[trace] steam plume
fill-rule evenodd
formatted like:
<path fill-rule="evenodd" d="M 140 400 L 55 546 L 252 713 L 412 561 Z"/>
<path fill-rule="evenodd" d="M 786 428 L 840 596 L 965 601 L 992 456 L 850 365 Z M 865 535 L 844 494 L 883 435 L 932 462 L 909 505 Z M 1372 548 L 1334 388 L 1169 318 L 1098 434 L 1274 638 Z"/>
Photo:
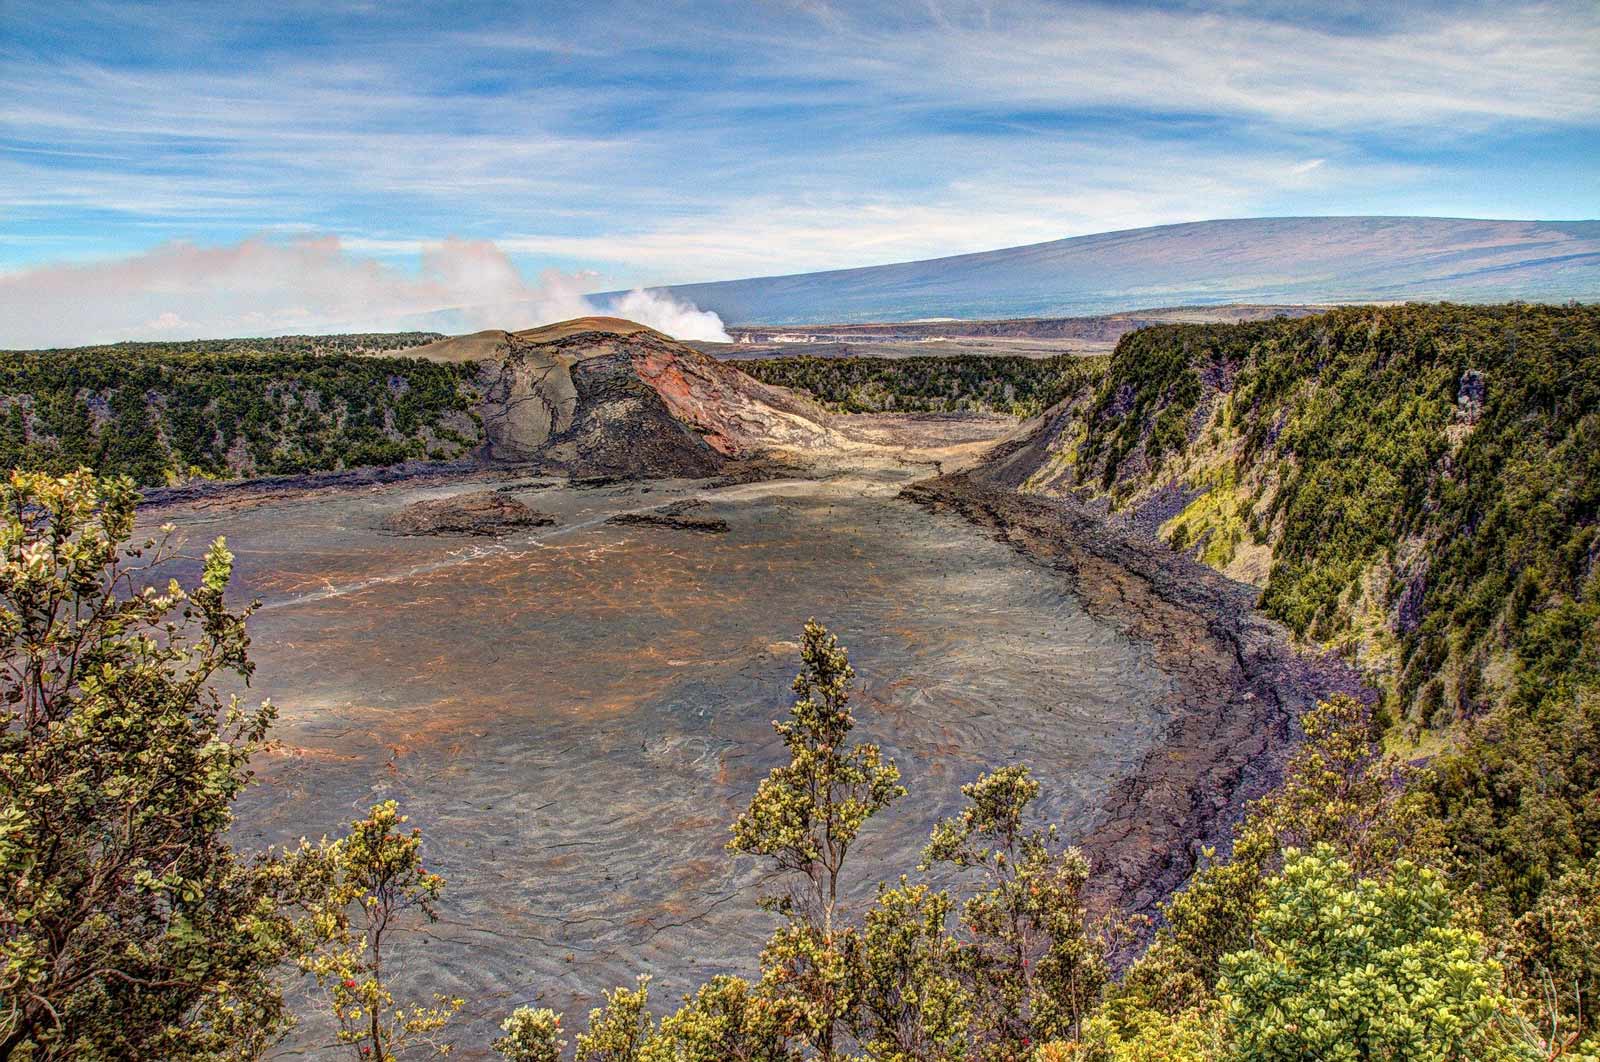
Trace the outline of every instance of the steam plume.
<path fill-rule="evenodd" d="M 720 317 L 657 292 L 633 291 L 598 309 L 582 292 L 599 285 L 594 274 L 547 272 L 531 284 L 497 245 L 487 241 L 448 240 L 422 250 L 420 267 L 414 274 L 350 252 L 334 237 L 321 237 L 281 243 L 257 238 L 215 248 L 176 241 L 124 259 L 73 265 L 52 265 L 0 274 L 0 348 L 14 349 L 131 340 L 192 339 L 308 333 L 416 330 L 463 332 L 492 327 L 515 329 L 602 312 L 626 316 L 677 338 L 727 340 Z"/>
<path fill-rule="evenodd" d="M 711 311 L 703 311 L 691 304 L 677 299 L 665 291 L 636 289 L 611 301 L 606 308 L 607 313 L 644 324 L 677 339 L 728 342 L 732 341 L 719 315 Z"/>

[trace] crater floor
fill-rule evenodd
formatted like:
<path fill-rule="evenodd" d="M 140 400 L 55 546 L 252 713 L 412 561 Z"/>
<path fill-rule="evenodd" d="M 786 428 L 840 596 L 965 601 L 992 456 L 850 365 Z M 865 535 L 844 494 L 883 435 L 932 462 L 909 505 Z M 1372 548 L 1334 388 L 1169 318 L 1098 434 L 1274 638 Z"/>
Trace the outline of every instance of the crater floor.
<path fill-rule="evenodd" d="M 237 556 L 237 595 L 263 601 L 252 625 L 256 694 L 279 705 L 278 751 L 265 758 L 239 813 L 239 841 L 252 847 L 334 832 L 377 800 L 394 798 L 424 831 L 426 860 L 448 880 L 439 925 L 399 940 L 404 983 L 416 993 L 456 993 L 471 1001 L 459 1042 L 469 1058 L 492 1038 L 496 1022 L 516 1004 L 536 1001 L 580 1016 L 603 990 L 650 971 L 657 1010 L 716 972 L 749 972 L 773 920 L 755 906 L 764 867 L 723 852 L 728 826 L 782 750 L 769 722 L 786 711 L 801 625 L 814 615 L 847 644 L 858 675 L 858 737 L 879 742 L 901 766 L 911 795 L 868 827 L 852 872 L 866 897 L 873 882 L 912 870 L 934 820 L 959 809 L 959 786 L 989 767 L 1027 761 L 1045 784 L 1044 810 L 1072 837 L 1088 830 L 1110 785 L 1133 769 L 1161 732 L 1170 682 L 1149 648 L 1086 613 L 1058 573 L 1034 564 L 958 516 L 928 513 L 895 496 L 911 472 L 881 470 L 723 486 L 676 480 L 588 488 L 498 474 L 451 482 L 319 491 L 296 497 L 167 506 L 152 516 L 184 529 L 190 559 L 221 533 Z M 558 522 L 486 539 L 385 536 L 378 527 L 404 504 L 495 486 Z M 606 522 L 610 515 L 698 499 L 696 514 L 726 520 L 725 535 Z M 322 1042 L 326 1032 L 310 1021 L 287 1047 Z"/>

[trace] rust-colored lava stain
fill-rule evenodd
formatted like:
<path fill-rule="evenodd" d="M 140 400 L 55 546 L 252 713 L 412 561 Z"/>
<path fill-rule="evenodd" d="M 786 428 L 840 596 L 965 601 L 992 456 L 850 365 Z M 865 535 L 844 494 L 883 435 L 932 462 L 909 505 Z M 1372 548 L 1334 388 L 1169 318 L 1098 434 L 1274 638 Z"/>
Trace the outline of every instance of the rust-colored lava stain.
<path fill-rule="evenodd" d="M 959 785 L 1002 762 L 1029 761 L 1048 788 L 1044 808 L 1072 835 L 1091 826 L 1099 797 L 1148 750 L 1162 723 L 1157 705 L 1168 681 L 1149 649 L 1085 614 L 1054 573 L 1031 564 L 958 519 L 929 515 L 895 498 L 896 477 L 864 475 L 719 488 L 683 481 L 518 495 L 559 522 L 486 541 L 385 537 L 374 529 L 393 508 L 471 484 L 334 493 L 205 514 L 189 549 L 222 532 L 238 558 L 237 593 L 263 603 L 253 620 L 254 694 L 279 705 L 278 750 L 256 763 L 260 781 L 240 803 L 239 841 L 256 846 L 333 833 L 376 800 L 395 798 L 424 832 L 426 861 L 448 881 L 439 925 L 400 946 L 406 987 L 474 1000 L 463 1044 L 488 1044 L 501 1011 L 530 1000 L 574 1012 L 645 970 L 655 975 L 657 998 L 668 1002 L 716 972 L 750 972 L 772 920 L 755 905 L 767 868 L 723 851 L 730 824 L 782 750 L 770 723 L 788 708 L 799 631 L 811 616 L 829 625 L 849 648 L 858 674 L 859 736 L 881 743 L 902 768 L 911 795 L 870 825 L 856 849 L 855 896 L 869 897 L 874 881 L 913 869 L 934 820 L 959 809 Z M 606 516 L 692 498 L 731 527 L 725 536 L 606 524 Z M 184 512 L 158 514 L 184 527 Z"/>

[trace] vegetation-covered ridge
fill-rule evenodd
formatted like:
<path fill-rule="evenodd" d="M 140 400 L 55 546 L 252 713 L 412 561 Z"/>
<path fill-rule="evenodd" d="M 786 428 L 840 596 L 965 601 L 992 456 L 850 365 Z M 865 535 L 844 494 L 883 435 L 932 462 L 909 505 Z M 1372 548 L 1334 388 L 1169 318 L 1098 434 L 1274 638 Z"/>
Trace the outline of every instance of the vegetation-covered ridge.
<path fill-rule="evenodd" d="M 970 355 L 893 358 L 869 357 L 826 358 L 800 355 L 738 362 L 744 372 L 764 382 L 808 392 L 832 411 L 846 413 L 904 412 L 980 412 L 1029 417 L 1093 385 L 1104 371 L 1105 358 L 1067 355 L 1045 358 Z"/>
<path fill-rule="evenodd" d="M 132 354 L 147 356 L 244 354 L 248 353 L 285 354 L 392 354 L 448 338 L 441 333 L 427 332 L 401 332 L 397 333 L 374 333 L 302 334 L 278 336 L 168 341 L 125 341 L 68 348 L 49 348 L 49 352 L 104 355 L 110 357 Z M 18 353 L 22 351 L 0 351 L 0 353 Z"/>
<path fill-rule="evenodd" d="M 79 467 L 129 475 L 143 487 L 196 479 L 294 473 L 397 463 L 410 459 L 446 460 L 461 456 L 481 442 L 482 428 L 472 411 L 477 365 L 451 365 L 404 357 L 371 357 L 359 353 L 374 344 L 411 347 L 434 338 L 429 334 L 409 333 L 396 336 L 334 336 L 160 344 L 131 344 L 66 350 L 0 353 L 0 467 L 65 472 Z"/>
<path fill-rule="evenodd" d="M 1284 785 L 1244 822 L 1228 859 L 1202 869 L 1165 909 L 1166 923 L 1103 1012 L 1116 1037 L 1140 1037 L 1224 1008 L 1228 950 L 1251 938 L 1244 925 L 1261 912 L 1263 876 L 1282 866 L 1286 849 L 1327 841 L 1364 875 L 1383 879 L 1400 856 L 1440 869 L 1458 917 L 1498 943 L 1508 970 L 1545 999 L 1539 1058 L 1571 1057 L 1594 1020 L 1600 938 L 1595 874 L 1600 873 L 1600 527 L 1600 308 L 1571 306 L 1446 306 L 1352 307 L 1305 320 L 1151 328 L 1123 339 L 1095 396 L 1054 409 L 1032 436 L 1001 451 L 982 474 L 1038 493 L 1084 498 L 1261 589 L 1261 604 L 1307 641 L 1342 649 L 1386 688 L 1385 713 L 1364 726 L 1366 754 L 1326 746 L 1326 720 L 1306 720 L 1310 743 Z M 1346 780 L 1318 806 L 1301 793 L 1306 772 Z M 1307 1057 L 1481 1057 L 1446 1053 L 1348 1054 L 1329 1041 Z M 1313 974 L 1286 966 L 1267 980 L 1308 986 Z M 1301 1057 L 1277 1047 L 1249 1057 Z M 1352 905 L 1360 891 L 1334 887 Z M 1336 1013 L 1324 998 L 1314 1014 Z"/>
<path fill-rule="evenodd" d="M 1071 412 L 1023 489 L 1100 497 L 1209 564 L 1262 586 L 1262 607 L 1307 639 L 1347 651 L 1387 684 L 1392 701 L 1419 727 L 1440 727 L 1518 695 L 1537 698 L 1553 684 L 1595 672 L 1600 653 L 1600 308 L 1519 305 L 1472 307 L 1445 304 L 1343 309 L 1312 318 L 1227 325 L 1160 326 L 1122 339 L 1094 400 Z"/>

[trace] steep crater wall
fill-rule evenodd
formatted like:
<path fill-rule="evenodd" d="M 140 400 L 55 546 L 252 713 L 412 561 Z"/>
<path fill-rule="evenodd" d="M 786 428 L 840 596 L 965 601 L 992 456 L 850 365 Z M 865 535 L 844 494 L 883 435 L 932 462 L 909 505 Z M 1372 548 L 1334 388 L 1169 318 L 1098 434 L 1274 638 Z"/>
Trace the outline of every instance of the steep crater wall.
<path fill-rule="evenodd" d="M 1417 730 L 1450 726 L 1518 695 L 1600 667 L 1600 650 L 1591 634 L 1600 619 L 1600 306 L 1470 306 L 1441 304 L 1347 308 L 1300 320 L 1156 327 L 1123 338 L 1096 393 L 1063 402 L 998 445 L 973 473 L 974 480 L 1087 507 L 1127 531 L 1164 544 L 1258 590 L 1260 606 L 1308 646 L 1339 650 L 1387 690 L 1393 709 Z"/>

